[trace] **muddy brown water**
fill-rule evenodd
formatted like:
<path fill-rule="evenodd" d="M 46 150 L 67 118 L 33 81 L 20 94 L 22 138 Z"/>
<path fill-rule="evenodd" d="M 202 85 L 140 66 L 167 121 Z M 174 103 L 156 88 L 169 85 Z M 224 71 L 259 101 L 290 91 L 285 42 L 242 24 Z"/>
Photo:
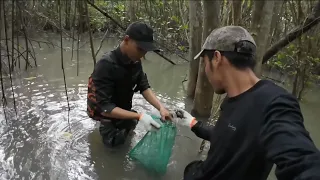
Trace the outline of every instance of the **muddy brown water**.
<path fill-rule="evenodd" d="M 158 177 L 149 173 L 143 168 L 130 161 L 127 155 L 128 151 L 141 139 L 145 132 L 138 126 L 133 137 L 127 141 L 126 146 L 114 152 L 104 148 L 97 128 L 98 124 L 86 116 L 86 105 L 87 79 L 93 68 L 93 64 L 88 44 L 82 47 L 79 53 L 79 75 L 77 75 L 76 51 L 71 61 L 71 45 L 69 41 L 65 41 L 64 58 L 70 110 L 68 114 L 60 58 L 60 50 L 44 45 L 40 48 L 34 45 L 37 56 L 38 68 L 34 68 L 27 71 L 22 70 L 13 76 L 14 89 L 17 106 L 17 117 L 14 112 L 11 91 L 7 77 L 5 77 L 6 94 L 8 98 L 8 108 L 6 108 L 7 124 L 4 116 L 4 112 L 1 107 L 0 132 L 0 179 L 80 179 L 110 179 L 115 180 L 138 179 L 182 179 L 183 170 L 188 163 L 194 160 L 205 158 L 205 153 L 198 154 L 201 139 L 197 138 L 188 128 L 178 126 L 178 133 L 170 162 L 168 166 L 168 171 L 163 177 Z M 169 57 L 180 64 L 173 66 L 155 54 L 149 53 L 143 62 L 143 66 L 152 87 L 156 94 L 169 109 L 178 107 L 183 108 L 189 105 L 184 96 L 184 87 L 182 82 L 185 78 L 188 68 L 188 64 L 173 56 Z M 319 88 L 309 91 L 301 105 L 305 119 L 305 125 L 318 147 L 320 145 L 319 118 L 320 113 L 319 108 L 320 97 Z M 158 113 L 151 105 L 146 102 L 140 94 L 135 94 L 133 102 L 135 111 Z M 106 40 L 98 56 L 114 48 L 119 42 L 113 39 Z M 98 39 L 94 43 L 97 48 L 100 43 Z M 269 179 L 275 179 L 272 171 Z M 50 40 L 58 44 L 57 38 Z"/>

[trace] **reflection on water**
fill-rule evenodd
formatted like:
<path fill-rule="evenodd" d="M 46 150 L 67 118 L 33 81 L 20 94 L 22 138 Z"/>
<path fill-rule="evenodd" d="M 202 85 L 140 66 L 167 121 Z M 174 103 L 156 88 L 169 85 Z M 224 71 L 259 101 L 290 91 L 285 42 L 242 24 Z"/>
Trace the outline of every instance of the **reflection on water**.
<path fill-rule="evenodd" d="M 200 141 L 188 128 L 178 127 L 178 133 L 169 166 L 167 174 L 162 177 L 157 177 L 148 173 L 143 168 L 128 160 L 127 152 L 141 139 L 145 132 L 138 126 L 132 138 L 128 139 L 127 144 L 114 152 L 104 147 L 97 129 L 98 124 L 87 117 L 86 110 L 87 79 L 93 68 L 92 60 L 89 49 L 84 49 L 79 52 L 80 57 L 79 76 L 76 76 L 76 60 L 70 60 L 71 51 L 65 51 L 65 62 L 69 100 L 71 111 L 68 111 L 60 61 L 60 50 L 45 47 L 39 48 L 35 46 L 39 68 L 21 72 L 14 76 L 14 88 L 18 112 L 16 117 L 12 104 L 12 97 L 8 79 L 6 79 L 6 93 L 9 103 L 6 112 L 8 125 L 4 119 L 4 113 L 1 107 L 0 146 L 0 179 L 113 179 L 181 179 L 184 168 L 189 162 L 204 157 L 197 153 Z M 152 53 L 146 56 L 147 60 L 143 62 L 144 69 L 147 74 L 151 85 L 161 100 L 168 108 L 185 107 L 183 86 L 182 82 L 186 75 L 188 64 L 173 66 Z M 302 105 L 306 119 L 306 125 L 318 146 L 320 141 L 318 131 L 319 125 L 317 118 L 319 112 L 315 110 L 320 99 L 318 92 L 312 92 L 314 97 L 307 101 L 306 105 Z M 155 109 L 146 102 L 140 94 L 135 94 L 133 103 L 135 111 L 149 111 L 157 113 Z M 109 41 L 103 48 L 105 52 L 112 49 L 115 42 Z M 97 39 L 96 46 L 100 45 Z M 104 53 L 100 52 L 99 57 Z"/>

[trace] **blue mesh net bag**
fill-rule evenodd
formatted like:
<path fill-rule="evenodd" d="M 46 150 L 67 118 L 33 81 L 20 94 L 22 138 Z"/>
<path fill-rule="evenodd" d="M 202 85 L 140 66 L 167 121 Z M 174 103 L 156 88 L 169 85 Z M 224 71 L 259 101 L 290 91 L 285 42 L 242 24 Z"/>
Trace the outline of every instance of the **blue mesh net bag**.
<path fill-rule="evenodd" d="M 154 117 L 152 118 L 161 124 L 161 128 L 156 131 L 151 131 L 147 132 L 144 136 L 135 146 L 129 153 L 129 158 L 143 165 L 149 172 L 153 172 L 159 174 L 164 174 L 167 170 L 167 166 L 169 162 L 174 144 L 177 131 L 175 124 L 169 121 L 161 122 L 160 118 L 153 115 L 150 116 Z"/>

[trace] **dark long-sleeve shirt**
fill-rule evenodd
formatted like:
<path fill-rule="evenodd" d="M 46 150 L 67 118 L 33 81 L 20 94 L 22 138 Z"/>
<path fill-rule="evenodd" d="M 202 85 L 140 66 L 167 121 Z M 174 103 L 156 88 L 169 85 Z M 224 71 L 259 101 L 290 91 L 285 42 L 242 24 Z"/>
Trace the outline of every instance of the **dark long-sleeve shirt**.
<path fill-rule="evenodd" d="M 267 80 L 261 80 L 253 87 L 244 93 L 232 98 L 226 98 L 221 107 L 221 112 L 220 117 L 215 127 L 211 127 L 205 126 L 202 122 L 198 122 L 191 130 L 198 136 L 211 142 L 210 149 L 206 160 L 193 163 L 185 175 L 185 180 L 197 180 L 201 179 L 206 180 L 240 180 L 241 179 L 266 180 L 274 163 L 276 166 L 276 175 L 279 180 L 316 180 L 320 179 L 320 155 L 319 151 L 314 144 L 303 124 L 303 117 L 297 100 L 284 89 Z"/>
<path fill-rule="evenodd" d="M 141 93 L 150 87 L 147 77 L 142 68 L 141 62 L 134 62 L 129 59 L 126 55 L 122 54 L 119 47 L 111 52 L 105 54 L 96 64 L 93 72 L 89 78 L 88 88 L 87 105 L 87 110 L 90 117 L 97 120 L 104 118 L 101 114 L 103 112 L 111 112 L 115 107 L 119 107 L 126 110 L 130 110 L 132 107 L 132 98 L 134 93 L 140 91 Z"/>

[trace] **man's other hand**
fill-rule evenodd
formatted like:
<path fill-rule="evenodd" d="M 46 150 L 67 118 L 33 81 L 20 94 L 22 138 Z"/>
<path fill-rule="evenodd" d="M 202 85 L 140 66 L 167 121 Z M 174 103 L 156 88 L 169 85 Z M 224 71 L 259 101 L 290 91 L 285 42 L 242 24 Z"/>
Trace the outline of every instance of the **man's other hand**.
<path fill-rule="evenodd" d="M 145 115 L 144 113 L 140 115 L 139 122 L 141 122 L 145 129 L 149 131 L 151 131 L 153 128 L 154 127 L 158 129 L 162 126 L 154 120 L 150 115 L 146 114 Z"/>

